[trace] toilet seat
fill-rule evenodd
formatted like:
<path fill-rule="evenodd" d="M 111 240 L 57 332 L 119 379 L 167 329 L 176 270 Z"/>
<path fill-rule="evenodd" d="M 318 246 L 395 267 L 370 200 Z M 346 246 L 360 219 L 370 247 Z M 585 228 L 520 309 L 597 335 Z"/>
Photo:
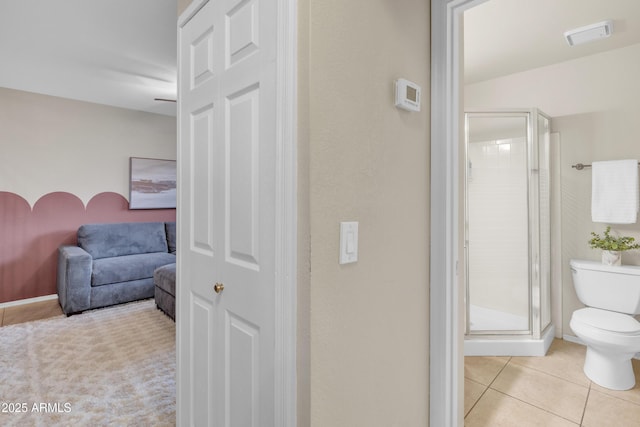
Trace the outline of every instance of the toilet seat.
<path fill-rule="evenodd" d="M 572 321 L 578 322 L 584 325 L 602 332 L 628 336 L 640 336 L 640 323 L 629 315 L 616 312 L 587 307 L 575 311 L 572 316 Z"/>

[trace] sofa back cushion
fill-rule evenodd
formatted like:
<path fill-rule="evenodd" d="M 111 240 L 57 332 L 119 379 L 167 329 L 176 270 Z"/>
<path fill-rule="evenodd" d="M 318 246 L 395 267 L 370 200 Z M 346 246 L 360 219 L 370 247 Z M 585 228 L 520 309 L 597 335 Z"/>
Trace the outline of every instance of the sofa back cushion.
<path fill-rule="evenodd" d="M 166 232 L 168 244 L 168 248 L 169 252 L 175 254 L 176 252 L 176 222 L 166 222 L 165 225 Z"/>
<path fill-rule="evenodd" d="M 81 226 L 78 231 L 78 245 L 90 254 L 94 259 L 155 252 L 168 252 L 168 248 L 164 222 L 154 222 L 152 223 L 124 223 L 102 224 L 86 224 Z"/>

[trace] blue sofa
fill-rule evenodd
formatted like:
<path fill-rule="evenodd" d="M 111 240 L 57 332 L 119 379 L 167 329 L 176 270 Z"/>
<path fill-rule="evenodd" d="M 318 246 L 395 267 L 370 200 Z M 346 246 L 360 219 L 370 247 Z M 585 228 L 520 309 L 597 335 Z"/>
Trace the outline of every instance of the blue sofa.
<path fill-rule="evenodd" d="M 154 272 L 157 268 L 176 262 L 176 222 L 147 222 L 136 223 L 87 224 L 80 227 L 77 232 L 78 246 L 61 246 L 58 251 L 57 289 L 60 304 L 64 313 L 69 315 L 91 309 L 154 297 Z"/>

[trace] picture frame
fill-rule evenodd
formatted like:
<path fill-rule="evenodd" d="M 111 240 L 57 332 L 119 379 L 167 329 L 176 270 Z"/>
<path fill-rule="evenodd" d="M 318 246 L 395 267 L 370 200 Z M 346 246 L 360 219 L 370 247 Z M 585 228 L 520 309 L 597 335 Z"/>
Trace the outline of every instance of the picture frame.
<path fill-rule="evenodd" d="M 150 158 L 130 157 L 130 164 L 129 209 L 176 209 L 176 194 L 177 166 L 175 160 L 156 159 Z"/>

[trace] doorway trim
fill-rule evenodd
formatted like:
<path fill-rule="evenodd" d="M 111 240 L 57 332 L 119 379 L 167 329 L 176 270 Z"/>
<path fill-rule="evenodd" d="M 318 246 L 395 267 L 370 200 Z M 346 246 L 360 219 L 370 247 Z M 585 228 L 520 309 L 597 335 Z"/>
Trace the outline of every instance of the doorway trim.
<path fill-rule="evenodd" d="M 459 229 L 458 172 L 460 129 L 460 118 L 462 109 L 461 90 L 460 86 L 462 65 L 462 14 L 466 10 L 487 0 L 432 0 L 431 5 L 431 193 L 430 306 L 430 426 L 462 426 L 464 418 L 462 400 L 463 378 L 460 374 L 463 370 L 462 338 L 460 303 L 461 292 L 458 288 Z"/>
<path fill-rule="evenodd" d="M 276 235 L 275 344 L 276 348 L 275 385 L 275 426 L 296 427 L 297 423 L 297 276 L 297 140 L 297 35 L 297 0 L 278 0 L 277 70 L 276 153 Z"/>

